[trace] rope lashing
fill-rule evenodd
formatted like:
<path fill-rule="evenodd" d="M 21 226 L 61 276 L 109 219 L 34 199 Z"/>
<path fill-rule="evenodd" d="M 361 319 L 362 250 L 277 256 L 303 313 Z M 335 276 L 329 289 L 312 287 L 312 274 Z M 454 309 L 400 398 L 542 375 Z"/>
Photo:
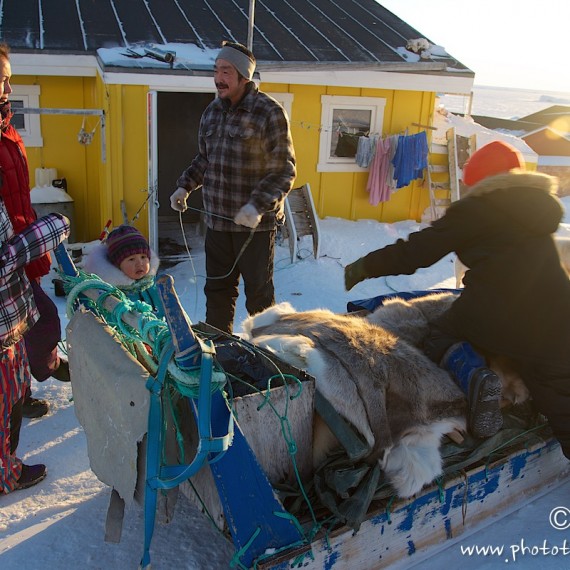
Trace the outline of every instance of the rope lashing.
<path fill-rule="evenodd" d="M 156 317 L 150 305 L 141 301 L 134 302 L 128 299 L 122 291 L 103 281 L 96 275 L 79 271 L 75 277 L 60 273 L 67 296 L 66 311 L 69 318 L 80 308 L 87 308 L 103 320 L 113 331 L 115 337 L 132 355 L 141 357 L 143 363 L 152 374 L 158 369 L 157 356 L 161 354 L 165 346 L 171 342 L 171 334 L 165 321 Z M 198 398 L 200 370 L 182 370 L 172 357 L 168 363 L 168 372 L 182 393 L 188 397 Z M 222 388 L 226 382 L 225 373 L 216 367 L 212 374 L 211 389 L 212 393 Z M 126 313 L 139 314 L 136 326 L 128 325 L 122 317 Z M 85 296 L 88 291 L 97 292 L 96 299 Z M 114 301 L 110 309 L 109 297 Z M 150 352 L 146 349 L 144 345 L 150 347 Z"/>

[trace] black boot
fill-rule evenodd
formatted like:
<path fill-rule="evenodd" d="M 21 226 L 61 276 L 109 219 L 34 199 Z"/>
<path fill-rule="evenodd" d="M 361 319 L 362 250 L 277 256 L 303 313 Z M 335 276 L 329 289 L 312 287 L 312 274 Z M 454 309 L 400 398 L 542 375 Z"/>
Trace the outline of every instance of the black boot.
<path fill-rule="evenodd" d="M 49 404 L 44 400 L 37 399 L 32 397 L 29 391 L 24 400 L 22 407 L 22 415 L 23 417 L 32 419 L 41 417 L 47 414 L 49 408 Z"/>
<path fill-rule="evenodd" d="M 69 365 L 67 360 L 60 358 L 60 363 L 57 369 L 52 373 L 52 377 L 62 382 L 70 382 L 70 378 Z"/>
<path fill-rule="evenodd" d="M 469 430 L 474 437 L 485 438 L 493 436 L 501 429 L 503 422 L 500 406 L 501 396 L 501 382 L 498 376 L 486 366 L 484 358 L 475 351 L 468 342 L 463 342 L 452 345 L 442 359 L 441 366 L 449 372 L 456 383 L 467 396 L 469 413 L 468 422 Z"/>
<path fill-rule="evenodd" d="M 36 464 L 30 466 L 23 464 L 21 474 L 14 490 L 19 490 L 28 488 L 35 485 L 44 479 L 47 474 L 47 469 L 45 465 L 41 464 Z"/>

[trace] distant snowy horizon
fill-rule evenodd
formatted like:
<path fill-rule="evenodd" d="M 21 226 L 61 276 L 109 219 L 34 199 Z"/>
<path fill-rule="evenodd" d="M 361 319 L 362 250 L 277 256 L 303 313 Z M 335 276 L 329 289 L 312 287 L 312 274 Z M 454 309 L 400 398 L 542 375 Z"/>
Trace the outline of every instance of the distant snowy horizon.
<path fill-rule="evenodd" d="M 517 119 L 543 110 L 554 105 L 570 105 L 570 93 L 507 87 L 486 86 L 474 85 L 473 90 L 473 101 L 471 114 L 508 119 Z M 469 99 L 468 95 L 456 95 L 444 94 L 440 98 L 446 109 L 453 113 L 467 113 Z"/>

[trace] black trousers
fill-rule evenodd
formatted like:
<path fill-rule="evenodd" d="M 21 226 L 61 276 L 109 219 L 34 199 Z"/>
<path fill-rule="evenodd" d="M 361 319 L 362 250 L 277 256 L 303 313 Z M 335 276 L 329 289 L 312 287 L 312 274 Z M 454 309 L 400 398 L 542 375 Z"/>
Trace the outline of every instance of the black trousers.
<path fill-rule="evenodd" d="M 232 333 L 236 302 L 239 292 L 238 287 L 241 276 L 243 280 L 246 300 L 245 305 L 249 315 L 257 313 L 273 305 L 275 301 L 273 277 L 275 242 L 276 231 L 230 232 L 213 231 L 208 228 L 206 233 L 205 246 L 207 279 L 204 289 L 206 297 L 206 322 L 211 325 L 225 332 Z"/>
<path fill-rule="evenodd" d="M 527 387 L 537 410 L 546 416 L 554 435 L 561 445 L 562 450 L 566 458 L 570 459 L 570 365 L 553 363 L 546 356 L 544 362 L 540 363 L 513 361 L 513 365 Z"/>
<path fill-rule="evenodd" d="M 440 318 L 430 325 L 429 332 L 424 341 L 423 350 L 428 357 L 439 366 L 445 354 L 450 347 L 455 344 L 466 340 L 462 334 L 454 328 L 447 314 L 445 312 Z"/>
<path fill-rule="evenodd" d="M 32 376 L 39 382 L 44 381 L 52 375 L 59 366 L 60 362 L 56 347 L 61 339 L 61 325 L 57 307 L 48 295 L 37 281 L 31 279 L 31 285 L 34 298 L 40 317 L 38 321 L 25 333 L 24 338 Z"/>
<path fill-rule="evenodd" d="M 10 450 L 13 455 L 15 453 L 19 443 L 19 438 L 23 415 L 23 404 L 24 398 L 20 398 L 14 405 L 12 408 L 10 418 Z"/>

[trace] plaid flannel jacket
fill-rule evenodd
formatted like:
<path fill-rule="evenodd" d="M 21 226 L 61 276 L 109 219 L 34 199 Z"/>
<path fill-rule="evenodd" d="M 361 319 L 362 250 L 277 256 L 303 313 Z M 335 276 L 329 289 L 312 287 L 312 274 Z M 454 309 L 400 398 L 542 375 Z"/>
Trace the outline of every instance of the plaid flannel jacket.
<path fill-rule="evenodd" d="M 64 239 L 69 236 L 69 224 L 66 218 L 58 214 L 51 214 L 40 219 L 30 225 L 19 234 L 15 235 L 3 201 L 0 198 L 0 341 L 2 351 L 17 342 L 28 329 L 36 322 L 38 317 L 30 285 L 24 270 L 26 264 L 53 249 Z"/>
<path fill-rule="evenodd" d="M 228 101 L 217 98 L 207 107 L 202 116 L 199 131 L 199 153 L 177 181 L 177 185 L 191 191 L 202 185 L 207 224 L 210 229 L 221 231 L 250 232 L 250 228 L 233 223 L 233 219 L 241 207 L 249 201 L 264 215 L 257 229 L 262 231 L 274 229 L 276 224 L 282 221 L 284 199 L 292 187 L 296 175 L 295 156 L 287 115 L 280 104 L 250 83 L 249 91 L 235 107 L 230 107 Z"/>

